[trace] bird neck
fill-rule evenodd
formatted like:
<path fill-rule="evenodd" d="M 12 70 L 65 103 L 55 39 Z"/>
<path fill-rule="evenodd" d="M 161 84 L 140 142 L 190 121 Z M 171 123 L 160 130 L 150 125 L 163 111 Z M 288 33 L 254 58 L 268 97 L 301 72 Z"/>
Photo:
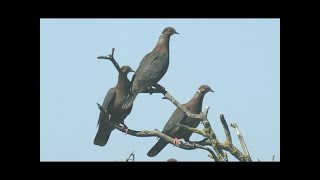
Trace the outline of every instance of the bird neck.
<path fill-rule="evenodd" d="M 162 34 L 161 34 L 158 40 L 157 44 L 154 49 L 157 50 L 162 50 L 169 51 L 169 46 L 170 36 Z"/>
<path fill-rule="evenodd" d="M 205 94 L 201 92 L 196 92 L 192 99 L 190 101 L 191 104 L 194 104 L 194 108 L 193 110 L 194 112 L 192 113 L 200 113 L 202 109 L 202 105 L 204 97 Z"/>
<path fill-rule="evenodd" d="M 124 75 L 123 77 L 120 73 L 118 76 L 118 80 L 117 87 L 121 87 L 126 88 L 128 86 L 130 86 L 130 82 L 127 78 L 127 74 L 124 73 L 123 75 Z"/>

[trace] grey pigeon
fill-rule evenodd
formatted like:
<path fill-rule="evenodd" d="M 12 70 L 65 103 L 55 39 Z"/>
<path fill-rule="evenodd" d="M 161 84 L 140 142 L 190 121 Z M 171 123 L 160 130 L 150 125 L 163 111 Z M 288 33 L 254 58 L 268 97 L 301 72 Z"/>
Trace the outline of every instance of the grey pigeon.
<path fill-rule="evenodd" d="M 179 123 L 195 128 L 199 125 L 200 121 L 199 119 L 192 118 L 188 117 L 185 113 L 178 108 L 176 108 L 176 109 L 166 124 L 162 132 L 163 133 L 175 139 L 174 143 L 176 143 L 178 139 L 183 139 L 187 142 L 191 142 L 190 141 L 189 139 L 192 134 L 193 133 L 176 125 Z M 213 90 L 207 85 L 201 85 L 191 100 L 185 104 L 182 105 L 192 113 L 197 114 L 201 113 L 203 99 L 206 93 L 209 92 L 213 92 Z M 153 157 L 157 155 L 168 143 L 167 141 L 163 139 L 159 139 L 157 143 L 153 146 L 147 154 L 149 157 Z"/>
<path fill-rule="evenodd" d="M 122 66 L 121 68 L 122 72 L 126 75 L 125 76 L 124 78 L 120 73 L 118 76 L 118 81 L 117 85 L 109 90 L 106 96 L 102 105 L 103 108 L 108 111 L 109 115 L 109 116 L 102 112 L 101 111 L 99 117 L 98 122 L 99 128 L 94 140 L 94 145 L 104 146 L 107 142 L 112 131 L 116 128 L 111 124 L 106 121 L 110 121 L 112 123 L 123 124 L 125 129 L 126 128 L 128 127 L 124 124 L 124 120 L 131 111 L 132 110 L 132 106 L 131 106 L 127 109 L 122 109 L 121 107 L 130 91 L 130 82 L 127 78 L 127 74 L 130 72 L 134 72 L 131 68 L 130 66 Z"/>
<path fill-rule="evenodd" d="M 143 91 L 148 87 L 156 85 L 165 74 L 167 71 L 169 64 L 169 43 L 171 35 L 178 34 L 175 29 L 171 27 L 165 28 L 160 36 L 156 46 L 155 47 L 152 52 L 148 53 L 142 60 L 139 65 L 135 73 L 132 78 L 132 84 L 131 91 L 122 107 L 124 110 L 132 106 L 133 102 L 139 93 Z"/>

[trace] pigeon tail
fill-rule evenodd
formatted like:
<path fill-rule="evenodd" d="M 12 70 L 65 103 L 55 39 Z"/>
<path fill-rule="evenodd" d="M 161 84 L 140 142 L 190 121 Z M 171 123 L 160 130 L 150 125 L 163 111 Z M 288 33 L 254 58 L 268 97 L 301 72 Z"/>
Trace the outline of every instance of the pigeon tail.
<path fill-rule="evenodd" d="M 157 155 L 168 143 L 166 140 L 160 139 L 149 151 L 147 154 L 149 157 L 153 157 Z"/>
<path fill-rule="evenodd" d="M 94 140 L 94 144 L 96 145 L 103 146 L 107 144 L 105 143 L 107 143 L 111 133 L 111 132 L 116 128 L 109 123 L 105 121 L 107 120 L 102 120 L 99 125 L 99 128 Z"/>

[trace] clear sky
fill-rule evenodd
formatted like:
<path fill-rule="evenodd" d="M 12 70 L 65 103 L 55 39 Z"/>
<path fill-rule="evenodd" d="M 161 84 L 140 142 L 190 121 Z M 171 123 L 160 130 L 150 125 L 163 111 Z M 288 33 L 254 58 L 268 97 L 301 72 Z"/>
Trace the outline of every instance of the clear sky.
<path fill-rule="evenodd" d="M 274 19 L 40 19 L 40 161 L 124 161 L 134 150 L 136 161 L 165 161 L 170 158 L 175 158 L 179 161 L 212 161 L 202 149 L 189 151 L 177 148 L 170 144 L 155 157 L 151 158 L 146 155 L 149 150 L 157 141 L 157 137 L 134 137 L 114 130 L 106 146 L 102 147 L 94 145 L 93 141 L 97 131 L 96 126 L 99 114 L 96 103 L 102 103 L 108 90 L 116 85 L 118 74 L 112 63 L 106 60 L 98 60 L 97 56 L 110 54 L 112 48 L 115 48 L 115 58 L 120 65 L 129 65 L 136 70 L 142 58 L 154 48 L 159 36 L 164 28 L 170 26 L 174 27 L 181 35 L 172 35 L 170 42 L 170 63 L 168 71 L 159 83 L 181 103 L 187 102 L 194 94 L 200 85 L 205 84 L 210 86 L 216 93 L 209 93 L 204 97 L 203 107 L 210 106 L 208 117 L 221 143 L 225 140 L 225 135 L 219 119 L 219 114 L 224 114 L 228 124 L 236 122 L 244 137 L 253 161 L 270 161 L 275 154 L 275 161 L 280 161 L 280 19 Z M 161 99 L 163 94 L 139 94 L 135 101 L 131 114 L 124 120 L 130 129 L 139 130 L 147 130 L 162 129 L 173 112 L 176 108 L 170 101 Z M 230 128 L 235 146 L 241 149 L 235 130 Z M 192 135 L 190 140 L 202 140 L 201 135 Z M 229 154 L 229 161 L 237 160 Z M 128 76 L 131 80 L 132 73 Z M 198 128 L 202 129 L 201 123 Z"/>

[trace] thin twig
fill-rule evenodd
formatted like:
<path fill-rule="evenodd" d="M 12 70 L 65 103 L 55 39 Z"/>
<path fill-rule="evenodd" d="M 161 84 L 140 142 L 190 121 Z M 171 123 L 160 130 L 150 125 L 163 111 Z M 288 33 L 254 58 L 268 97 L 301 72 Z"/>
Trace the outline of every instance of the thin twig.
<path fill-rule="evenodd" d="M 193 133 L 201 135 L 205 137 L 209 137 L 206 133 L 196 128 L 193 128 L 183 124 L 178 123 L 177 125 L 180 126 L 180 127 L 185 129 Z"/>
<path fill-rule="evenodd" d="M 231 123 L 231 124 L 230 126 L 236 129 L 237 135 L 241 145 L 244 152 L 247 156 L 250 161 L 251 161 L 251 158 L 245 142 L 243 137 L 236 123 Z"/>
<path fill-rule="evenodd" d="M 112 48 L 112 50 L 111 54 L 110 54 L 107 56 L 98 56 L 97 59 L 107 59 L 111 61 L 119 73 L 123 77 L 129 81 L 124 72 L 123 73 L 119 65 L 116 61 L 114 57 L 114 54 L 115 48 Z"/>
<path fill-rule="evenodd" d="M 133 163 L 134 161 L 134 151 L 133 151 L 126 160 L 127 163 L 130 159 L 132 155 L 133 158 L 132 161 L 133 159 Z"/>
<path fill-rule="evenodd" d="M 231 144 L 232 142 L 232 140 L 229 128 L 227 124 L 223 114 L 220 114 L 220 120 L 223 126 L 225 132 L 226 138 L 226 140 L 230 142 Z"/>

